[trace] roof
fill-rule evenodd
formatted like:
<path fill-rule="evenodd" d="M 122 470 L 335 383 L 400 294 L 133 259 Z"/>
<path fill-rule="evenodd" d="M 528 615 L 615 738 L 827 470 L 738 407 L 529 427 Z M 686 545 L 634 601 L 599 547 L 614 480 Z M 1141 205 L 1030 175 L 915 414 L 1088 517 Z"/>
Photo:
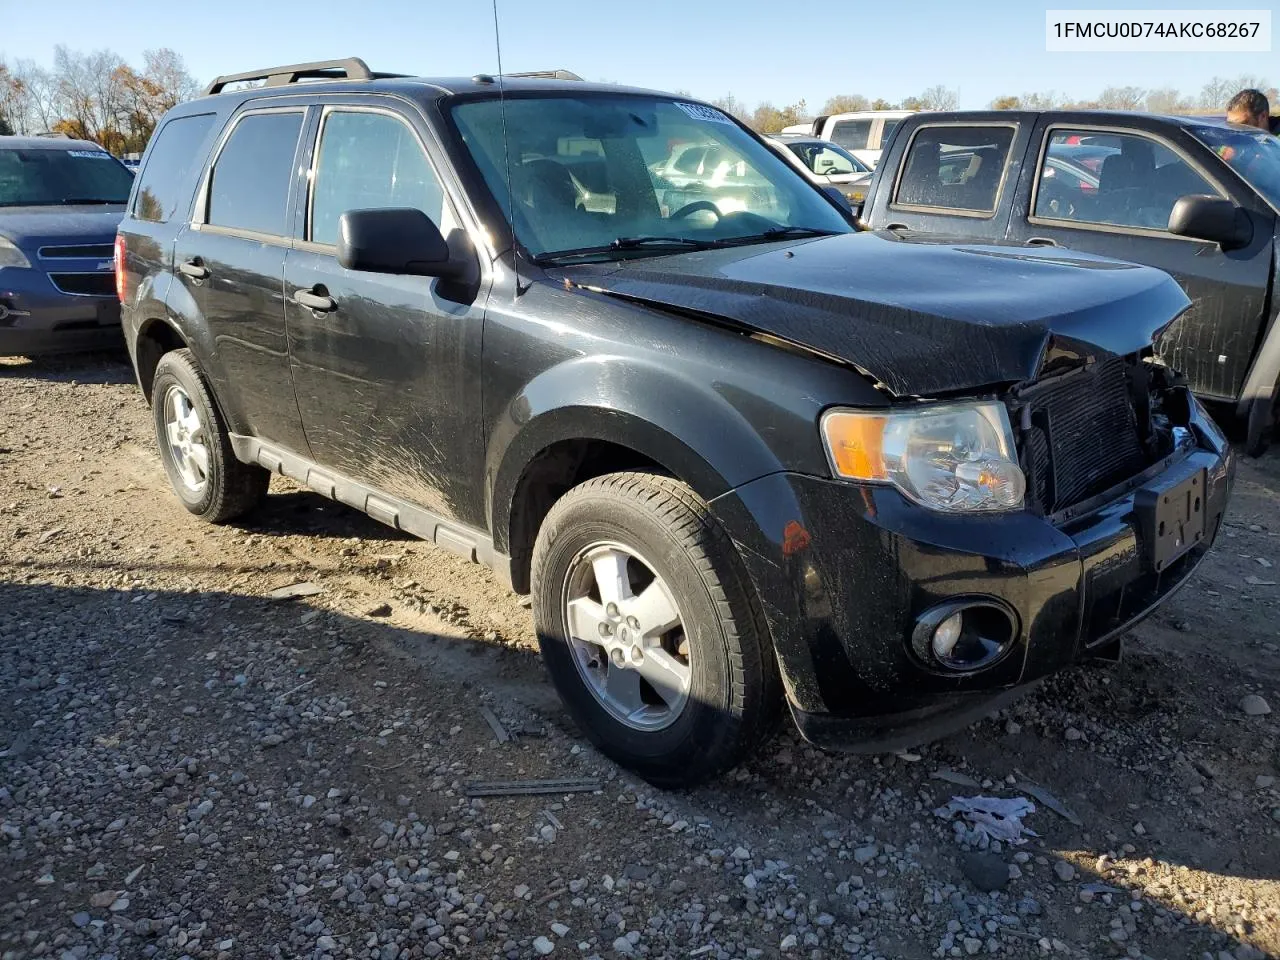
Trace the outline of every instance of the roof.
<path fill-rule="evenodd" d="M 487 93 L 573 92 L 590 95 L 624 93 L 668 96 L 654 91 L 584 81 L 574 73 L 562 69 L 495 75 L 481 73 L 468 77 L 434 78 L 372 71 L 359 57 L 346 59 L 277 66 L 217 77 L 204 91 L 205 96 L 237 95 L 239 99 L 316 93 L 348 92 L 354 89 L 421 94 L 425 88 L 444 95 Z M 228 85 L 261 81 L 258 85 L 227 90 Z"/>
<path fill-rule="evenodd" d="M 105 152 L 103 148 L 95 142 L 86 140 L 74 139 L 64 137 L 40 136 L 31 137 L 6 135 L 0 137 L 0 149 L 19 149 L 28 150 L 35 149 L 64 150 L 89 150 Z"/>
<path fill-rule="evenodd" d="M 1229 123 L 1222 115 L 1198 115 L 1162 114 L 1137 111 L 1090 109 L 1059 109 L 1038 111 L 1022 110 L 989 110 L 982 110 L 929 112 L 918 114 L 922 123 L 969 121 L 990 122 L 1003 121 L 1031 122 L 1046 116 L 1068 120 L 1074 119 L 1081 123 L 1103 124 L 1127 121 L 1162 122 L 1182 127 L 1201 126 L 1217 126 L 1233 129 L 1250 129 L 1238 124 Z"/>

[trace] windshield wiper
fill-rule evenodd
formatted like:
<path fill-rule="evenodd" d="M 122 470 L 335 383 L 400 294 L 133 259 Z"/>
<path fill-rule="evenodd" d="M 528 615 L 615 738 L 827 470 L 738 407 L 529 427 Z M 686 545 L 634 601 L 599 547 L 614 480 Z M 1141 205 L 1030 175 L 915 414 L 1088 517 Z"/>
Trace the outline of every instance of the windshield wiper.
<path fill-rule="evenodd" d="M 837 234 L 837 231 L 818 228 L 795 226 L 786 226 L 767 229 L 758 234 L 734 238 L 724 242 L 730 244 L 738 244 L 768 242 L 780 240 L 810 237 L 832 236 Z"/>
<path fill-rule="evenodd" d="M 96 198 L 67 198 L 56 202 L 56 204 L 63 205 L 122 205 L 126 203 L 128 199 Z"/>
<path fill-rule="evenodd" d="M 606 254 L 616 251 L 643 250 L 653 250 L 658 253 L 664 249 L 676 251 L 713 249 L 731 245 L 731 241 L 693 238 L 673 236 L 652 235 L 646 236 L 618 237 L 606 244 L 554 252 L 537 257 L 536 262 L 551 262 L 579 257 Z"/>
<path fill-rule="evenodd" d="M 614 240 L 609 244 L 610 249 L 621 250 L 638 249 L 649 247 L 669 246 L 692 250 L 709 249 L 725 246 L 728 242 L 724 240 L 702 239 L 654 235 L 650 236 L 621 237 Z"/>

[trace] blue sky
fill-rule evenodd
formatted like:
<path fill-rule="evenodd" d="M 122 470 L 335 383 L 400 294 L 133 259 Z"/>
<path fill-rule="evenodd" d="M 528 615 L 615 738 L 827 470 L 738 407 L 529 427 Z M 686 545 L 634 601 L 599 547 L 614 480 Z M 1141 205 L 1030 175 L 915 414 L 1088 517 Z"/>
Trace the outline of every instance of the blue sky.
<path fill-rule="evenodd" d="M 1046 3 L 1033 0 L 882 0 L 800 4 L 775 0 L 499 0 L 504 66 L 509 71 L 563 66 L 589 78 L 692 93 L 708 100 L 730 92 L 750 105 L 767 98 L 779 106 L 804 97 L 814 110 L 832 93 L 857 93 L 897 100 L 939 83 L 958 90 L 962 108 L 980 107 L 999 94 L 1055 90 L 1079 99 L 1094 96 L 1105 86 L 1175 87 L 1193 94 L 1213 75 L 1259 74 L 1280 83 L 1280 63 L 1275 54 L 1051 54 L 1044 51 L 1044 9 L 1073 6 L 1068 0 Z M 496 70 L 491 0 L 208 0 L 194 5 L 167 0 L 123 0 L 119 2 L 0 0 L 0 56 L 50 62 L 58 42 L 80 50 L 110 48 L 136 63 L 147 48 L 169 46 L 181 53 L 197 79 L 278 63 L 358 55 L 376 69 L 444 76 Z M 1173 2 L 1082 0 L 1075 7 L 1172 7 Z M 1272 9 L 1276 30 L 1280 31 L 1275 2 L 1236 0 L 1231 6 Z"/>

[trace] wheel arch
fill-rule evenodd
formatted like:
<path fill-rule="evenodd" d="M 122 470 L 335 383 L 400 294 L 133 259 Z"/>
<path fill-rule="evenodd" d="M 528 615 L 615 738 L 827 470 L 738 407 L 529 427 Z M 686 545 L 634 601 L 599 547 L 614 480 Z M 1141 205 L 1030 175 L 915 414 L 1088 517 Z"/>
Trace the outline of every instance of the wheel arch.
<path fill-rule="evenodd" d="M 148 403 L 150 403 L 156 369 L 162 357 L 169 352 L 190 347 L 188 340 L 171 321 L 161 318 L 149 318 L 140 325 L 134 343 L 134 361 L 139 384 Z"/>

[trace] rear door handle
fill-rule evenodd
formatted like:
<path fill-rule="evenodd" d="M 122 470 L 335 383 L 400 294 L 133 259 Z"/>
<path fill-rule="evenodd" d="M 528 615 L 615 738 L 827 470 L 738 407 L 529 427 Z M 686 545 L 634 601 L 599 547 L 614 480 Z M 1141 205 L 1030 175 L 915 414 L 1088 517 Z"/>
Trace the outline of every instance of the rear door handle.
<path fill-rule="evenodd" d="M 293 297 L 298 304 L 312 310 L 320 312 L 328 312 L 336 309 L 337 303 L 332 297 L 315 293 L 310 290 L 301 289 L 294 292 Z"/>
<path fill-rule="evenodd" d="M 201 280 L 206 279 L 209 275 L 209 271 L 201 262 L 198 257 L 181 263 L 180 262 L 179 267 L 180 272 L 189 277 L 196 280 Z"/>
<path fill-rule="evenodd" d="M 1047 237 L 1030 237 L 1025 242 L 1025 246 L 1035 246 L 1058 247 L 1059 243 L 1054 239 Z"/>

